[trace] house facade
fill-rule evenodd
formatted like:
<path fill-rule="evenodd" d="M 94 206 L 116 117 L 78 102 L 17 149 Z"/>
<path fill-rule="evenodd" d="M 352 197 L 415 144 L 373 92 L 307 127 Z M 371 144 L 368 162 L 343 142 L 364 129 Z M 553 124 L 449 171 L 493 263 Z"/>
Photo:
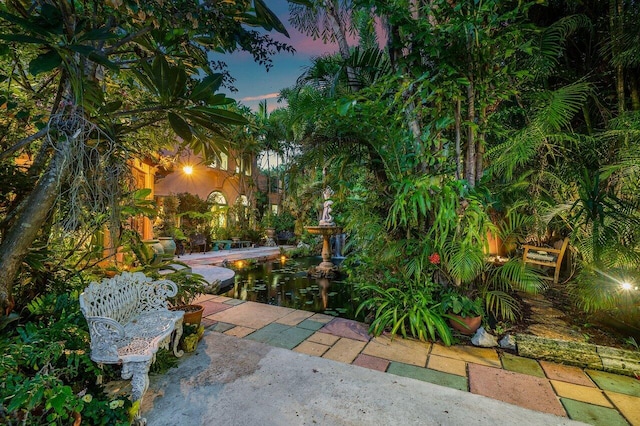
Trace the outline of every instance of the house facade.
<path fill-rule="evenodd" d="M 162 198 L 181 193 L 190 193 L 210 202 L 216 225 L 226 227 L 227 212 L 229 207 L 240 204 L 252 209 L 256 204 L 256 191 L 266 192 L 266 181 L 258 170 L 256 155 L 231 151 L 227 154 L 219 152 L 219 158 L 212 161 L 206 161 L 199 155 L 186 151 L 174 160 L 169 167 L 159 169 L 155 176 L 154 189 L 155 198 L 162 204 Z"/>

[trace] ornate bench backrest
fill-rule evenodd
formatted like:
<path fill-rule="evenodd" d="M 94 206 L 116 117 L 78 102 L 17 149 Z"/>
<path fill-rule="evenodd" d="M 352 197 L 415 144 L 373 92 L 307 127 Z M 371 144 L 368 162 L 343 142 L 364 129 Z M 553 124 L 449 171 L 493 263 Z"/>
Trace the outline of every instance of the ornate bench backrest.
<path fill-rule="evenodd" d="M 176 284 L 168 280 L 154 281 L 140 272 L 132 273 L 124 272 L 120 275 L 109 279 L 103 279 L 101 283 L 93 282 L 86 288 L 80 298 L 80 305 L 85 317 L 99 316 L 110 318 L 123 325 L 127 323 L 142 312 L 167 309 L 167 298 L 175 295 L 177 291 Z"/>

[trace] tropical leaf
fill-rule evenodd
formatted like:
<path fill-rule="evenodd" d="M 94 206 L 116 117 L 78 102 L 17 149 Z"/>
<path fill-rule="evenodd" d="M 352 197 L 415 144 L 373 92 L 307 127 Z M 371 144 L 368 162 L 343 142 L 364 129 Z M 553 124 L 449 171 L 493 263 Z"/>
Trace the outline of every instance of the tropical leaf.
<path fill-rule="evenodd" d="M 172 112 L 168 112 L 168 120 L 172 128 L 176 133 L 180 137 L 187 142 L 191 141 L 193 136 L 191 129 L 188 123 L 179 116 Z"/>
<path fill-rule="evenodd" d="M 188 99 L 195 101 L 205 101 L 210 99 L 219 88 L 223 80 L 223 74 L 214 74 L 206 77 L 197 84 L 192 91 Z"/>
<path fill-rule="evenodd" d="M 39 55 L 35 58 L 29 63 L 29 71 L 32 75 L 36 75 L 41 73 L 50 71 L 58 67 L 62 63 L 62 59 L 56 50 L 51 50 L 47 52 Z"/>

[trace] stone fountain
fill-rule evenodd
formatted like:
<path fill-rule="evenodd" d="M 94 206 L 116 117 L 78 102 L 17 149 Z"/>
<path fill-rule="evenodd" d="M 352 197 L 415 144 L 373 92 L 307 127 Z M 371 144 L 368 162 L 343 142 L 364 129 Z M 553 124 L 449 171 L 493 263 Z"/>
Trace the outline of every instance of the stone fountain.
<path fill-rule="evenodd" d="M 334 202 L 330 199 L 334 192 L 330 187 L 326 187 L 323 193 L 324 200 L 323 213 L 318 226 L 306 226 L 305 228 L 309 233 L 317 235 L 322 235 L 323 239 L 322 254 L 322 262 L 316 268 L 316 275 L 323 277 L 331 277 L 335 275 L 337 271 L 337 267 L 331 262 L 332 255 L 330 241 L 331 236 L 336 234 L 341 233 L 341 228 L 336 226 L 331 215 L 331 206 Z"/>

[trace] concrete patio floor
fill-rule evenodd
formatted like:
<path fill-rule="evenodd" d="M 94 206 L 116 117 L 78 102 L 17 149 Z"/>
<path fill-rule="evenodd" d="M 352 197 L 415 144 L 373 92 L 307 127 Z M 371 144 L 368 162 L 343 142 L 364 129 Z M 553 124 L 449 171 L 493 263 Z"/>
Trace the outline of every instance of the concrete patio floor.
<path fill-rule="evenodd" d="M 354 321 L 287 308 L 242 301 L 221 296 L 203 295 L 197 302 L 205 306 L 204 323 L 208 331 L 195 353 L 164 375 L 152 378 L 150 390 L 145 396 L 143 412 L 151 425 L 169 425 L 186 416 L 191 424 L 402 424 L 515 424 L 530 425 L 569 424 L 569 419 L 595 425 L 640 425 L 640 381 L 634 378 L 520 357 L 490 349 L 467 346 L 446 346 L 407 339 L 369 336 L 365 325 Z"/>
<path fill-rule="evenodd" d="M 150 389 L 145 396 L 142 410 L 151 425 L 174 425 L 178 419 L 188 418 L 189 424 L 277 425 L 302 424 L 515 424 L 528 425 L 571 424 L 570 419 L 594 425 L 640 425 L 640 380 L 630 377 L 520 357 L 506 352 L 470 346 L 451 346 L 386 336 L 374 338 L 368 335 L 366 325 L 353 321 L 310 312 L 232 299 L 222 296 L 202 295 L 197 302 L 205 306 L 203 322 L 207 331 L 195 354 L 186 355 L 177 368 L 161 376 L 152 377 Z M 210 261 L 206 258 L 194 259 L 202 265 Z"/>

